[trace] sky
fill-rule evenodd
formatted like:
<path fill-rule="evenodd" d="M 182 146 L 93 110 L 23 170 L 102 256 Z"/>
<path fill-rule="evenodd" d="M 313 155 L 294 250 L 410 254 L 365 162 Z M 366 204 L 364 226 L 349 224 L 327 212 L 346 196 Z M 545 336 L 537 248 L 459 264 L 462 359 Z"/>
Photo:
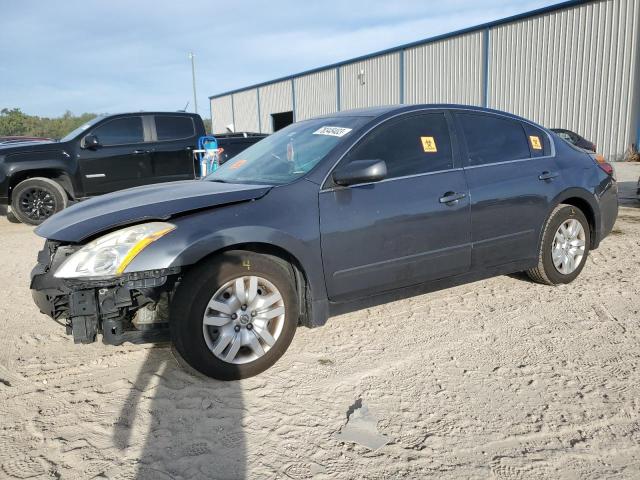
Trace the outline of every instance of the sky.
<path fill-rule="evenodd" d="M 442 1 L 422 0 L 280 1 L 135 0 L 67 0 L 49 1 L 27 0 L 0 0 L 0 108 L 20 108 L 26 113 L 43 116 L 58 116 L 69 110 L 77 114 L 85 112 L 106 113 L 146 110 L 180 110 L 189 102 L 188 111 L 194 108 L 189 51 L 195 53 L 198 112 L 209 118 L 208 96 L 302 71 L 557 3 L 546 0 L 458 0 Z"/>

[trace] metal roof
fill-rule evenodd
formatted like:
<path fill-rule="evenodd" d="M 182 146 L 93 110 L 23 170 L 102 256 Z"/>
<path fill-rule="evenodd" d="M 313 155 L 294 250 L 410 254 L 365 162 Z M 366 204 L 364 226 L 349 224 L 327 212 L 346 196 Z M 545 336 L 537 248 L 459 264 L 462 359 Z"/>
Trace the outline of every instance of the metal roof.
<path fill-rule="evenodd" d="M 560 3 L 518 14 L 512 16 L 466 28 L 416 41 L 369 54 L 330 64 L 271 80 L 227 91 L 210 96 L 209 99 L 217 98 L 283 81 L 289 80 L 306 75 L 329 69 L 334 68 L 375 57 L 430 43 L 468 33 L 486 29 L 500 25 L 575 6 L 598 0 L 569 0 Z"/>

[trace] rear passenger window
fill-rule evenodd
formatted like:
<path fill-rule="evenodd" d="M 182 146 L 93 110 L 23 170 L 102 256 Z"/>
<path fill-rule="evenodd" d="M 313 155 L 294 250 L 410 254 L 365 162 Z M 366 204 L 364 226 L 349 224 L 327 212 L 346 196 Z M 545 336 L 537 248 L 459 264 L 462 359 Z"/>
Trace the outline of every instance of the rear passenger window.
<path fill-rule="evenodd" d="M 125 117 L 112 120 L 96 128 L 92 133 L 97 137 L 102 146 L 132 144 L 144 142 L 144 132 L 141 117 Z"/>
<path fill-rule="evenodd" d="M 550 141 L 547 135 L 540 129 L 528 124 L 522 124 L 526 133 L 532 157 L 538 157 L 551 155 Z"/>
<path fill-rule="evenodd" d="M 192 137 L 195 133 L 193 121 L 190 117 L 176 116 L 156 116 L 155 118 L 157 137 L 159 141 L 183 139 Z"/>
<path fill-rule="evenodd" d="M 470 166 L 480 165 L 505 161 L 528 158 L 531 156 L 527 137 L 521 123 L 517 121 L 490 115 L 459 113 L 458 116 L 466 141 Z"/>
<path fill-rule="evenodd" d="M 425 113 L 427 114 L 407 115 L 384 123 L 365 136 L 346 156 L 346 162 L 378 159 L 386 161 L 388 174 L 386 178 L 391 178 L 445 170 L 453 168 L 452 147 L 447 123 L 444 113 Z"/>

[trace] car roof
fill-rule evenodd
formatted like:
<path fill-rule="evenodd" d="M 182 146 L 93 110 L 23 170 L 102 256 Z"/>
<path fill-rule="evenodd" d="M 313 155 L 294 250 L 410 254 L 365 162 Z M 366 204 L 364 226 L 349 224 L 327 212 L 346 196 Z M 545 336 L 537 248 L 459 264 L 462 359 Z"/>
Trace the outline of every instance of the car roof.
<path fill-rule="evenodd" d="M 458 104 L 404 104 L 400 105 L 396 105 L 380 106 L 347 110 L 343 110 L 330 114 L 323 115 L 315 118 L 322 118 L 346 116 L 353 116 L 376 117 L 390 115 L 418 110 L 429 109 L 458 110 L 468 110 L 480 113 L 491 113 L 498 114 L 520 120 L 525 120 L 531 123 L 531 121 L 510 113 L 489 108 L 470 105 Z"/>

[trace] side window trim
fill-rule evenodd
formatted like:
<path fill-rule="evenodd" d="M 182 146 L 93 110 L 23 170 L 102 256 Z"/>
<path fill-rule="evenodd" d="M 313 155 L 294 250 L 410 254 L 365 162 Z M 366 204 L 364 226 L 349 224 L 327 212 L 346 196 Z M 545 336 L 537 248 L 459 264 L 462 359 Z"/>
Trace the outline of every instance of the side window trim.
<path fill-rule="evenodd" d="M 334 170 L 339 166 L 343 159 L 360 140 L 375 128 L 385 122 L 392 119 L 408 113 L 427 112 L 427 113 L 444 111 L 450 115 L 453 121 L 460 155 L 457 168 L 454 157 L 454 169 L 445 171 L 454 171 L 471 168 L 480 168 L 485 166 L 498 164 L 488 164 L 477 166 L 469 166 L 466 142 L 460 125 L 459 125 L 457 113 L 485 113 L 484 111 L 468 108 L 454 108 L 445 110 L 437 108 L 423 108 L 409 112 L 402 112 L 381 121 L 371 126 L 360 135 L 345 152 L 343 152 L 325 176 L 321 184 L 320 193 L 343 189 L 349 187 L 341 187 L 334 185 L 331 181 L 331 176 Z M 541 129 L 548 139 L 550 147 L 550 151 L 549 155 L 521 160 L 518 161 L 527 161 L 536 159 L 553 158 L 556 156 L 556 152 L 555 143 L 552 137 L 545 129 Z M 539 129 L 539 126 L 525 119 L 517 119 L 520 121 Z M 512 119 L 512 117 L 495 112 L 491 112 L 492 115 Z M 441 171 L 436 172 L 430 172 L 425 174 L 441 173 Z"/>
<path fill-rule="evenodd" d="M 463 148 L 463 143 L 457 126 L 455 117 L 450 110 L 444 110 L 444 112 L 448 128 L 452 152 L 453 168 L 449 170 L 456 170 L 462 168 L 464 165 L 464 152 L 467 150 Z M 447 169 L 442 171 L 448 171 Z"/>
<path fill-rule="evenodd" d="M 461 165 L 459 165 L 456 157 L 457 150 L 453 141 L 454 137 L 449 112 L 440 108 L 426 108 L 424 109 L 402 112 L 381 121 L 372 126 L 353 142 L 346 151 L 342 154 L 338 160 L 330 170 L 322 183 L 320 193 L 327 191 L 342 190 L 371 184 L 371 182 L 357 184 L 346 186 L 341 186 L 335 185 L 331 179 L 332 174 L 342 163 L 351 151 L 363 141 L 366 136 L 376 129 L 388 123 L 402 118 L 433 113 L 444 115 L 448 130 L 451 144 L 452 160 L 453 167 L 451 168 L 428 172 L 424 172 L 401 176 L 384 179 L 374 183 L 381 183 L 398 180 L 453 171 L 462 170 Z"/>
<path fill-rule="evenodd" d="M 138 145 L 146 143 L 146 132 L 144 122 L 144 115 L 129 115 L 120 117 L 110 118 L 102 123 L 95 125 L 87 132 L 80 138 L 85 139 L 83 138 L 90 134 L 95 134 L 95 131 L 103 127 L 108 124 L 119 120 L 133 118 L 140 118 L 142 124 L 143 130 L 143 138 L 142 142 L 123 143 L 103 145 L 102 148 L 107 148 L 124 146 L 133 145 Z"/>

